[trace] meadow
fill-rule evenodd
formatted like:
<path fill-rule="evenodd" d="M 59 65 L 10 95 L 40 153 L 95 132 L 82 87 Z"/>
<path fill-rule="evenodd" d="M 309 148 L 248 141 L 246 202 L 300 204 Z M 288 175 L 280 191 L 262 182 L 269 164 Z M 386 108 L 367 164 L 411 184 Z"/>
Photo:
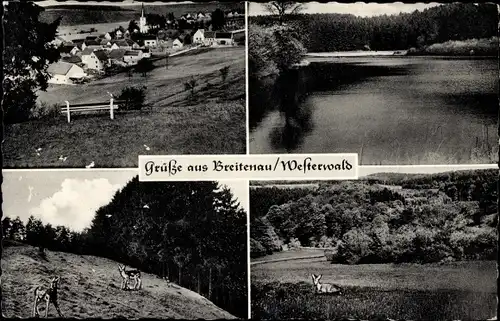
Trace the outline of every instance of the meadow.
<path fill-rule="evenodd" d="M 440 264 L 382 264 L 348 265 L 332 264 L 323 258 L 296 259 L 285 261 L 273 262 L 275 254 L 261 259 L 272 262 L 251 266 L 251 276 L 252 318 L 275 319 L 301 318 L 308 319 L 332 319 L 347 318 L 368 319 L 443 320 L 470 320 L 487 319 L 495 315 L 496 301 L 496 261 L 460 262 Z M 334 283 L 344 288 L 344 294 L 340 296 L 315 295 L 310 273 L 323 274 L 322 282 Z M 304 249 L 301 249 L 296 256 L 303 255 Z"/>
<path fill-rule="evenodd" d="M 41 15 L 41 20 L 45 22 L 52 22 L 60 16 L 62 17 L 61 26 L 70 26 L 90 24 L 112 23 L 126 21 L 134 20 L 138 20 L 141 12 L 141 4 L 135 4 L 137 5 L 119 6 L 65 5 L 61 5 L 46 7 L 44 12 Z M 218 8 L 224 11 L 235 10 L 244 13 L 244 3 L 223 3 L 212 2 L 210 3 L 193 3 L 171 4 L 152 5 L 144 4 L 146 14 L 151 13 L 166 15 L 169 13 L 173 13 L 175 17 L 179 17 L 183 14 L 197 12 L 213 12 Z"/>
<path fill-rule="evenodd" d="M 41 167 L 82 167 L 94 161 L 96 167 L 137 167 L 137 154 L 232 154 L 245 153 L 245 63 L 244 46 L 200 51 L 169 58 L 167 68 L 165 59 L 155 61 L 155 68 L 145 77 L 135 73 L 130 77 L 124 72 L 82 85 L 51 85 L 46 92 L 38 92 L 38 103 L 53 109 L 67 101 L 71 103 L 101 102 L 110 99 L 107 92 L 117 95 L 127 86 L 141 87 L 146 86 L 146 106 L 141 111 L 127 112 L 117 112 L 113 121 L 105 113 L 89 117 L 76 115 L 69 124 L 62 113 L 54 118 L 36 120 L 5 126 L 4 166 L 8 168 Z M 186 89 L 185 83 L 193 79 L 197 82 L 194 93 Z M 223 81 L 219 69 L 229 65 L 227 80 Z M 65 162 L 59 161 L 59 156 L 68 156 Z M 36 152 L 37 148 L 42 148 L 39 156 Z"/>

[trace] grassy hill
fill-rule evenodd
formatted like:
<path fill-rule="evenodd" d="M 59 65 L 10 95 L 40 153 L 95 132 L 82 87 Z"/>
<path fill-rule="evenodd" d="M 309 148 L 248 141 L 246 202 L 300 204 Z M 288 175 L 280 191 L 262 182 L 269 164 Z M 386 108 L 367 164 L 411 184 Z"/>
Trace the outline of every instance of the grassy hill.
<path fill-rule="evenodd" d="M 76 103 L 105 101 L 109 98 L 107 91 L 118 95 L 122 89 L 128 86 L 140 87 L 147 86 L 146 103 L 150 108 L 138 113 L 117 113 L 115 120 L 110 120 L 108 115 L 104 114 L 91 117 L 75 116 L 69 125 L 61 113 L 57 119 L 47 120 L 37 120 L 11 125 L 6 128 L 6 144 L 4 150 L 5 167 L 83 167 L 94 160 L 96 167 L 137 167 L 137 154 L 222 154 L 245 153 L 245 47 L 239 46 L 201 52 L 169 58 L 169 64 L 166 70 L 164 58 L 155 62 L 155 69 L 145 77 L 135 74 L 130 78 L 124 73 L 97 80 L 84 85 L 73 86 L 65 85 L 51 85 L 46 92 L 39 92 L 39 103 L 48 105 L 63 104 L 65 100 Z M 193 78 L 197 79 L 197 87 L 193 97 L 183 84 Z M 222 82 L 219 70 L 226 66 L 231 67 L 226 81 Z M 41 146 L 43 153 L 38 157 L 33 151 Z M 68 156 L 67 162 L 58 161 L 60 155 Z M 151 150 L 146 152 L 144 145 L 150 146 Z"/>
<path fill-rule="evenodd" d="M 46 259 L 40 256 L 37 249 L 30 246 L 21 245 L 4 247 L 2 261 L 2 304 L 5 316 L 26 318 L 32 316 L 33 292 L 37 285 L 47 285 L 51 277 L 55 275 L 61 276 L 58 295 L 60 308 L 65 317 L 76 318 L 158 318 L 165 319 L 169 318 L 180 319 L 234 319 L 235 317 L 218 307 L 202 296 L 194 292 L 173 284 L 169 286 L 167 282 L 151 274 L 142 273 L 143 287 L 140 291 L 124 291 L 120 289 L 121 280 L 118 271 L 118 262 L 98 257 L 77 255 L 68 253 L 46 251 Z M 54 317 L 58 315 L 52 305 L 49 309 L 49 316 Z M 42 315 L 45 311 L 40 307 Z"/>
<path fill-rule="evenodd" d="M 117 6 L 101 6 L 79 5 L 59 5 L 45 8 L 45 10 L 41 15 L 41 20 L 45 22 L 52 22 L 60 16 L 63 18 L 61 22 L 61 26 L 69 26 L 85 24 L 117 22 L 135 20 L 139 18 L 141 10 L 141 4 L 123 7 Z M 152 5 L 144 4 L 145 12 L 166 15 L 171 12 L 175 17 L 179 17 L 184 14 L 196 12 L 200 11 L 205 12 L 212 12 L 219 7 L 222 11 L 234 10 L 244 13 L 244 3 L 224 3 L 210 2 L 208 3 L 188 3 L 171 5 Z"/>

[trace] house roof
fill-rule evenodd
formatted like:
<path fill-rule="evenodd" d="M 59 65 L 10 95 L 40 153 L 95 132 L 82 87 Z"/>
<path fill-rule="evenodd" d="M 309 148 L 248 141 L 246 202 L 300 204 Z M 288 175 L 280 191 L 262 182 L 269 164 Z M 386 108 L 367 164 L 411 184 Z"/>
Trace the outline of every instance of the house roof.
<path fill-rule="evenodd" d="M 101 61 L 107 60 L 108 58 L 107 52 L 103 50 L 98 50 L 100 51 L 94 51 L 94 55 Z"/>
<path fill-rule="evenodd" d="M 85 40 L 85 44 L 88 46 L 96 45 L 100 45 L 100 41 L 96 40 Z"/>
<path fill-rule="evenodd" d="M 120 59 L 122 59 L 127 51 L 128 50 L 122 49 L 114 49 L 109 52 L 108 57 L 113 60 Z"/>
<path fill-rule="evenodd" d="M 49 65 L 47 72 L 54 75 L 66 75 L 69 71 L 74 65 L 75 64 L 60 61 Z"/>
<path fill-rule="evenodd" d="M 64 45 L 59 48 L 59 49 L 61 53 L 70 53 L 75 46 L 76 45 Z"/>
<path fill-rule="evenodd" d="M 215 37 L 215 32 L 211 31 L 208 31 L 204 33 L 205 38 L 215 38 L 214 35 Z"/>
<path fill-rule="evenodd" d="M 218 39 L 230 39 L 232 38 L 232 34 L 227 32 L 216 32 L 215 34 L 215 38 Z"/>
<path fill-rule="evenodd" d="M 173 40 L 173 42 L 177 42 L 175 41 L 182 43 L 181 39 L 179 38 L 175 38 L 177 39 Z"/>
<path fill-rule="evenodd" d="M 71 56 L 67 57 L 63 57 L 62 60 L 65 62 L 71 63 L 75 64 L 80 63 L 82 62 L 81 58 L 77 56 Z"/>
<path fill-rule="evenodd" d="M 124 55 L 125 56 L 139 56 L 139 53 L 141 52 L 137 51 L 126 51 Z"/>
<path fill-rule="evenodd" d="M 93 51 L 94 53 L 94 48 L 88 48 L 88 47 L 84 49 L 81 54 L 82 56 L 86 55 L 90 55 Z"/>

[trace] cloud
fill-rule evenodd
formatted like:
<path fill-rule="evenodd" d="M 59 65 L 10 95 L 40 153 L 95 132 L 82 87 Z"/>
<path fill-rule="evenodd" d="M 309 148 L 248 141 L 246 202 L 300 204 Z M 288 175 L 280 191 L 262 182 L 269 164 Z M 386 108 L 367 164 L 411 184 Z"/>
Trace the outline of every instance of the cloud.
<path fill-rule="evenodd" d="M 102 178 L 97 179 L 86 180 L 74 179 L 65 179 L 61 184 L 61 188 L 50 197 L 43 199 L 38 207 L 33 208 L 29 213 L 42 220 L 44 224 L 50 223 L 55 226 L 59 225 L 63 225 L 76 231 L 80 231 L 89 226 L 97 209 L 110 202 L 111 198 L 121 186 L 111 184 L 108 179 Z"/>

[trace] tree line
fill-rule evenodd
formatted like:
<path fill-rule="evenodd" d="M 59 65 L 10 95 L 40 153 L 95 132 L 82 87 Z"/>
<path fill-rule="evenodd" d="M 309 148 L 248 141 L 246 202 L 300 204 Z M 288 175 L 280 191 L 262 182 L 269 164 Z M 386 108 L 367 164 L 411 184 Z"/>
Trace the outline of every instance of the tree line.
<path fill-rule="evenodd" d="M 315 191 L 288 189 L 250 189 L 251 217 L 251 256 L 256 257 L 282 250 L 284 246 L 308 246 L 324 248 L 326 257 L 332 262 L 350 264 L 400 262 L 434 262 L 468 260 L 493 260 L 497 258 L 497 192 L 498 170 L 479 170 L 477 171 L 455 172 L 406 178 L 400 176 L 393 180 L 385 176 L 380 182 L 376 179 L 321 184 Z"/>
<path fill-rule="evenodd" d="M 12 219 L 6 216 L 2 222 L 3 236 L 8 239 L 47 249 L 109 258 L 170 280 L 203 295 L 220 307 L 238 317 L 247 317 L 247 268 L 246 213 L 239 206 L 228 189 L 220 187 L 217 182 L 140 183 L 137 176 L 122 189 L 116 193 L 110 203 L 98 209 L 90 227 L 81 232 L 74 232 L 63 226 L 44 225 L 40 220 L 30 217 L 26 225 L 18 218 Z"/>
<path fill-rule="evenodd" d="M 296 31 L 299 40 L 309 52 L 324 52 L 358 50 L 401 50 L 413 48 L 420 48 L 434 44 L 461 40 L 497 37 L 498 21 L 498 15 L 496 5 L 491 3 L 450 3 L 410 13 L 402 13 L 395 15 L 384 15 L 369 17 L 360 17 L 350 14 L 305 14 L 295 13 L 286 15 L 285 23 L 293 27 Z M 282 15 L 273 15 L 271 16 L 262 16 L 250 17 L 250 22 L 256 24 L 267 27 L 274 26 L 284 19 Z M 497 52 L 491 52 L 496 56 Z"/>

